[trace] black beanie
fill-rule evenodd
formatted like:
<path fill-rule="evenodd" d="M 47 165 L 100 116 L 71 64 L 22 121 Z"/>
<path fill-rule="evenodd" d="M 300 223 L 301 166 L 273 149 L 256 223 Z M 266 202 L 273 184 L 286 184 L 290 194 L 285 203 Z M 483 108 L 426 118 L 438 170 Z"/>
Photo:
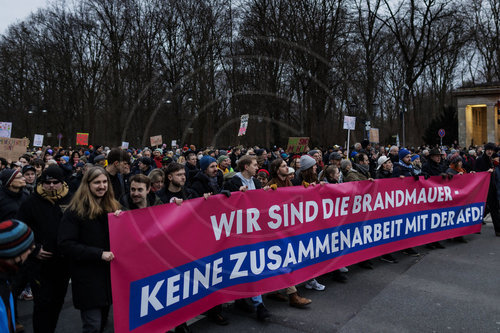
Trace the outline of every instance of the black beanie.
<path fill-rule="evenodd" d="M 39 181 L 44 182 L 50 179 L 55 179 L 60 181 L 64 181 L 64 174 L 62 170 L 59 166 L 55 165 L 51 165 L 45 169 L 44 170 L 41 176 Z"/>

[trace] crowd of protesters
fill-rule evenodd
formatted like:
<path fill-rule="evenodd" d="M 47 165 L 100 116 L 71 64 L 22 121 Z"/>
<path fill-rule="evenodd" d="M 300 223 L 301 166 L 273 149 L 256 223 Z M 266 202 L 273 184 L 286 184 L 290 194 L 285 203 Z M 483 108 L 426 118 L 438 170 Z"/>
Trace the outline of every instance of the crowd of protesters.
<path fill-rule="evenodd" d="M 165 204 L 181 204 L 186 200 L 218 194 L 230 196 L 231 192 L 261 189 L 268 190 L 290 186 L 309 186 L 398 177 L 413 177 L 417 181 L 434 175 L 450 179 L 455 175 L 484 171 L 492 173 L 485 214 L 491 214 L 496 236 L 500 236 L 499 200 L 500 196 L 500 158 L 497 152 L 498 148 L 493 142 L 477 147 L 406 147 L 373 145 L 366 140 L 354 145 L 347 157 L 347 150 L 338 146 L 314 148 L 300 154 L 289 154 L 276 145 L 270 149 L 259 147 L 238 147 L 197 149 L 194 145 L 175 148 L 111 149 L 103 146 L 72 148 L 51 147 L 35 150 L 29 150 L 15 161 L 8 161 L 0 156 L 0 222 L 0 251 L 0 331 L 5 332 L 22 332 L 24 326 L 17 320 L 16 301 L 20 299 L 33 300 L 33 332 L 54 332 L 70 281 L 75 309 L 80 310 L 83 332 L 102 332 L 106 326 L 112 300 L 109 263 L 115 258 L 110 249 L 107 214 Z M 266 295 L 268 299 L 287 302 L 294 308 L 307 308 L 313 300 L 300 296 L 295 285 Z M 272 315 L 265 305 L 263 296 L 258 296 L 236 301 L 235 305 L 255 314 L 258 320 L 265 320 Z M 206 312 L 209 319 L 220 325 L 229 324 L 220 305 Z M 5 237 L 11 229 L 17 231 L 16 237 L 23 238 L 22 246 L 11 252 L 6 250 L 13 239 Z M 344 267 L 330 274 L 335 281 L 345 283 L 348 279 L 348 268 Z M 326 288 L 315 279 L 305 282 L 305 288 L 321 291 Z M 398 263 L 396 254 L 386 254 L 379 259 L 389 263 Z M 373 261 L 368 260 L 357 264 L 366 269 L 373 269 Z M 418 256 L 418 249 L 409 248 L 401 252 L 407 255 Z M 431 249 L 445 248 L 439 241 L 425 245 Z M 176 332 L 187 332 L 191 329 L 185 324 L 176 327 Z M 464 237 L 457 237 L 456 242 L 468 242 Z"/>

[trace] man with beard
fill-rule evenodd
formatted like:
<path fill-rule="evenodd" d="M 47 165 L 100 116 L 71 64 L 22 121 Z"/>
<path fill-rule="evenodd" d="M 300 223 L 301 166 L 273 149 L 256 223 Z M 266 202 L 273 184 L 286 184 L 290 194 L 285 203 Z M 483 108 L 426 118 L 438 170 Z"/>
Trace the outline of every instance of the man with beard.
<path fill-rule="evenodd" d="M 200 197 L 205 196 L 209 194 L 217 194 L 221 191 L 223 182 L 223 178 L 222 174 L 218 174 L 217 164 L 216 159 L 208 155 L 204 155 L 200 160 L 200 171 L 194 177 L 191 185 L 191 189 L 196 193 L 196 197 Z"/>
<path fill-rule="evenodd" d="M 165 171 L 166 177 L 166 184 L 157 194 L 163 203 L 170 203 L 174 202 L 180 205 L 184 200 L 189 199 L 197 195 L 190 189 L 184 187 L 186 181 L 186 177 L 184 165 L 174 162 L 169 164 Z"/>
<path fill-rule="evenodd" d="M 29 278 L 34 298 L 33 321 L 33 328 L 35 333 L 55 332 L 59 315 L 63 305 L 69 281 L 69 262 L 57 251 L 57 241 L 59 226 L 63 213 L 71 198 L 68 185 L 64 181 L 64 173 L 58 166 L 52 165 L 43 171 L 34 192 L 22 205 L 17 215 L 18 219 L 24 221 L 33 231 L 35 235 L 35 243 L 36 247 L 26 264 L 31 273 Z M 16 281 L 16 285 L 23 287 L 25 283 Z"/>
<path fill-rule="evenodd" d="M 123 207 L 130 210 L 144 208 L 162 204 L 162 201 L 155 194 L 151 195 L 151 182 L 150 178 L 142 174 L 138 174 L 131 177 L 130 182 L 130 192 L 122 197 L 120 201 Z"/>

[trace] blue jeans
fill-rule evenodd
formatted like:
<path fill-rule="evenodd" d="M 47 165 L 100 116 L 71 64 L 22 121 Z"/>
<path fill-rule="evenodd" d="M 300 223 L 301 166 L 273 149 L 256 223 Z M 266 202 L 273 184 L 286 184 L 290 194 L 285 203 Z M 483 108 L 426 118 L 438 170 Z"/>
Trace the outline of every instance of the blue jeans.
<path fill-rule="evenodd" d="M 251 297 L 254 307 L 256 307 L 261 304 L 263 303 L 262 295 L 258 295 L 258 296 Z"/>

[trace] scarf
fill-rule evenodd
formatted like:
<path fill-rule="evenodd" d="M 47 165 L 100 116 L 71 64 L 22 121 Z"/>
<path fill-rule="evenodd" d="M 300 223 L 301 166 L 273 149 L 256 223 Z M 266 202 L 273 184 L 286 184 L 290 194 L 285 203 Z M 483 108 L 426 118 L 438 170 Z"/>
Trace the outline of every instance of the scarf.
<path fill-rule="evenodd" d="M 458 165 L 453 163 L 451 163 L 450 166 L 450 168 L 458 172 L 459 173 L 467 174 L 465 173 L 467 173 L 465 169 L 461 168 L 458 168 Z"/>
<path fill-rule="evenodd" d="M 408 169 L 414 170 L 413 169 L 413 165 L 410 164 L 410 165 L 405 164 L 404 162 L 400 160 L 398 163 L 402 166 Z"/>
<path fill-rule="evenodd" d="M 43 184 L 39 183 L 36 187 L 36 193 L 53 204 L 57 201 L 65 197 L 69 192 L 69 188 L 65 181 L 64 183 L 63 181 L 62 186 L 59 190 L 48 191 L 43 188 Z"/>

